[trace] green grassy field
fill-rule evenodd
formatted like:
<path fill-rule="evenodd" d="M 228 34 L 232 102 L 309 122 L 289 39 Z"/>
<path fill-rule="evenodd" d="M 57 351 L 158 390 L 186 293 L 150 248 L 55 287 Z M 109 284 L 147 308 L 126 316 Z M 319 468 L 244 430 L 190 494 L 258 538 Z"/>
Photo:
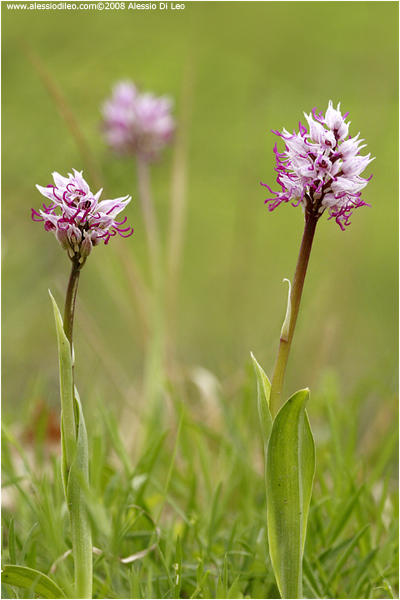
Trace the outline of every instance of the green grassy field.
<path fill-rule="evenodd" d="M 81 276 L 75 328 L 76 381 L 84 407 L 90 440 L 93 537 L 95 598 L 278 598 L 268 554 L 261 430 L 258 422 L 255 378 L 250 359 L 251 350 L 270 376 L 273 368 L 288 292 L 281 279 L 293 276 L 303 225 L 301 211 L 286 205 L 270 213 L 263 202 L 267 196 L 259 181 L 275 186 L 272 128 L 292 130 L 314 106 L 325 112 L 329 99 L 350 113 L 352 136 L 360 131 L 375 159 L 367 173 L 374 176 L 362 195 L 368 206 L 357 210 L 346 233 L 324 216 L 318 226 L 285 385 L 286 396 L 306 385 L 312 390 L 308 410 L 317 445 L 317 469 L 305 551 L 304 596 L 310 598 L 395 598 L 398 593 L 397 545 L 398 221 L 398 4 L 387 2 L 186 2 L 184 11 L 130 10 L 121 11 L 11 10 L 2 2 L 2 140 L 3 344 L 2 348 L 3 484 L 3 563 L 25 565 L 48 574 L 69 595 L 73 576 L 68 520 L 60 476 L 58 361 L 49 287 L 61 306 L 69 274 L 69 260 L 52 237 L 30 219 L 30 209 L 42 203 L 34 184 L 47 185 L 54 170 L 62 174 L 81 169 L 94 190 L 104 187 L 104 197 L 133 196 L 126 213 L 135 230 L 131 238 L 99 246 L 89 258 Z M 173 97 L 178 128 L 174 144 L 151 170 L 154 195 L 167 262 L 171 245 L 171 204 L 178 196 L 182 201 L 183 237 L 174 302 L 168 309 L 168 353 L 155 421 L 142 388 L 150 344 L 147 309 L 141 310 L 137 272 L 149 283 L 145 232 L 136 189 L 136 172 L 132 160 L 112 157 L 100 134 L 100 108 L 116 79 L 133 79 L 141 89 Z M 34 597 L 9 586 L 3 588 L 3 597 Z M 175 564 L 183 577 L 177 587 Z"/>

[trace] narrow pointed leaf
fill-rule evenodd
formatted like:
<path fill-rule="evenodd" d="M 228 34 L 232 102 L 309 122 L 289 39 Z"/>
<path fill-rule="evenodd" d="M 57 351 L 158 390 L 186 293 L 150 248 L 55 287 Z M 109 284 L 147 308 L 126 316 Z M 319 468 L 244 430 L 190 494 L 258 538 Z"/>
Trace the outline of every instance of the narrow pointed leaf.
<path fill-rule="evenodd" d="M 272 427 L 272 418 L 269 407 L 269 402 L 271 390 L 271 384 L 266 374 L 260 366 L 252 353 L 251 356 L 253 363 L 257 380 L 258 409 L 264 444 L 265 458 L 267 455 L 267 451 L 268 443 Z"/>
<path fill-rule="evenodd" d="M 285 403 L 277 414 L 273 424 L 268 446 L 267 461 L 267 517 L 270 554 L 281 597 L 294 599 L 302 597 L 302 560 L 305 538 L 308 511 L 315 469 L 315 447 L 305 407 L 309 397 L 309 390 L 305 389 L 296 393 Z"/>
<path fill-rule="evenodd" d="M 10 560 L 11 564 L 17 564 L 16 555 L 16 543 L 15 534 L 14 521 L 14 517 L 12 516 L 10 520 L 8 538 Z"/>
<path fill-rule="evenodd" d="M 66 598 L 65 594 L 61 590 L 58 585 L 54 583 L 51 579 L 41 572 L 23 566 L 9 565 L 5 565 L 2 570 L 1 577 L 2 584 L 7 584 L 28 590 L 32 590 L 36 595 L 46 599 L 62 599 Z"/>
<path fill-rule="evenodd" d="M 329 576 L 326 586 L 325 592 L 328 593 L 329 587 L 330 585 L 345 563 L 352 551 L 357 545 L 360 539 L 369 527 L 369 524 L 367 524 L 350 540 L 344 552 L 336 562 Z"/>
<path fill-rule="evenodd" d="M 132 567 L 131 571 L 130 588 L 131 598 L 135 598 L 139 600 L 143 597 L 140 583 L 140 579 L 138 574 L 133 566 Z"/>
<path fill-rule="evenodd" d="M 308 583 L 316 598 L 323 598 L 323 593 L 321 587 L 319 583 L 317 574 L 313 572 L 311 566 L 305 556 L 303 559 L 303 568 L 304 578 L 307 579 Z"/>
<path fill-rule="evenodd" d="M 89 484 L 89 475 L 88 470 L 89 458 L 87 433 L 80 400 L 75 388 L 75 400 L 77 408 L 78 422 L 78 433 L 75 456 L 69 472 L 67 495 L 67 503 L 70 508 L 71 522 L 71 530 L 74 552 L 74 562 L 80 566 L 75 572 L 76 578 L 75 584 L 81 598 L 91 597 L 92 575 L 92 545 L 90 521 L 86 505 L 85 491 Z"/>
<path fill-rule="evenodd" d="M 65 334 L 63 326 L 63 321 L 57 304 L 50 291 L 49 292 L 53 306 L 57 336 L 59 362 L 60 390 L 62 414 L 61 425 L 63 455 L 62 466 L 64 486 L 66 488 L 67 484 L 69 467 L 71 466 L 75 454 L 77 433 L 76 426 L 75 409 L 72 361 L 70 344 Z"/>
<path fill-rule="evenodd" d="M 231 599 L 239 599 L 243 598 L 243 596 L 240 591 L 239 588 L 239 584 L 240 574 L 239 574 L 234 581 L 228 592 L 227 597 L 228 600 Z"/>
<path fill-rule="evenodd" d="M 364 486 L 360 486 L 350 498 L 344 506 L 341 511 L 332 522 L 330 529 L 328 533 L 328 542 L 330 546 L 335 542 L 344 528 L 354 509 L 355 508 L 361 493 L 364 489 Z"/>
<path fill-rule="evenodd" d="M 54 298 L 49 291 L 52 300 L 56 326 L 59 359 L 61 404 L 62 408 L 61 427 L 62 462 L 62 473 L 66 500 L 70 516 L 71 532 L 75 569 L 75 589 L 78 598 L 92 598 L 92 544 L 90 523 L 86 504 L 85 491 L 89 486 L 88 466 L 89 462 L 87 433 L 81 405 L 78 393 L 74 388 L 73 363 L 70 344 L 65 334 L 61 314 Z"/>

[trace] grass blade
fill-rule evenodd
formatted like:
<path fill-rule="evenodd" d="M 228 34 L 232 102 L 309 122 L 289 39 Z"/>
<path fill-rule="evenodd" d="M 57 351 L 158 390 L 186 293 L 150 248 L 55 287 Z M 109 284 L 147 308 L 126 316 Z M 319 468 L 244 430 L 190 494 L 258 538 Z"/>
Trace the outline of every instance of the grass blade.
<path fill-rule="evenodd" d="M 239 590 L 239 585 L 240 574 L 239 574 L 234 581 L 228 592 L 227 597 L 227 599 L 238 599 L 243 598 L 243 596 Z"/>
<path fill-rule="evenodd" d="M 2 583 L 7 584 L 25 589 L 34 591 L 35 595 L 41 596 L 42 598 L 49 599 L 62 599 L 66 598 L 65 594 L 62 591 L 49 577 L 40 572 L 27 567 L 12 565 L 4 565 L 1 575 Z"/>
<path fill-rule="evenodd" d="M 141 587 L 140 583 L 140 579 L 137 572 L 136 571 L 136 570 L 133 565 L 131 570 L 130 587 L 130 593 L 131 593 L 130 597 L 133 598 L 140 600 L 143 596 L 142 595 Z"/>
<path fill-rule="evenodd" d="M 345 526 L 353 511 L 355 507 L 361 492 L 363 491 L 364 487 L 360 486 L 358 490 L 354 493 L 344 507 L 339 517 L 333 521 L 331 529 L 328 533 L 328 543 L 330 546 L 334 543 Z"/>
<path fill-rule="evenodd" d="M 175 571 L 174 588 L 174 592 L 173 599 L 180 599 L 180 594 L 182 579 L 182 552 L 180 540 L 179 535 L 177 538 L 174 567 Z"/>
<path fill-rule="evenodd" d="M 304 576 L 307 580 L 310 587 L 315 594 L 317 598 L 323 598 L 323 593 L 321 589 L 316 575 L 313 571 L 308 561 L 304 557 L 303 562 L 303 570 Z"/>
<path fill-rule="evenodd" d="M 349 543 L 346 549 L 341 556 L 336 562 L 330 575 L 327 582 L 325 592 L 328 596 L 329 587 L 332 582 L 341 569 L 344 564 L 352 551 L 358 543 L 361 537 L 366 531 L 369 526 L 368 524 L 363 527 L 359 533 L 355 535 Z"/>
<path fill-rule="evenodd" d="M 16 543 L 14 525 L 14 517 L 12 516 L 10 520 L 9 527 L 8 540 L 10 560 L 10 563 L 15 565 L 17 564 L 16 555 Z"/>

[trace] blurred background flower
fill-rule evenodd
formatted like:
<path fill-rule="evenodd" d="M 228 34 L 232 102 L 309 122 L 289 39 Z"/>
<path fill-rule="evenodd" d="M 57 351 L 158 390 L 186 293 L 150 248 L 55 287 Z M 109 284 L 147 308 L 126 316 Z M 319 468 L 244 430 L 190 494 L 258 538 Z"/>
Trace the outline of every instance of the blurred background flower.
<path fill-rule="evenodd" d="M 134 84 L 128 81 L 117 83 L 113 89 L 112 97 L 103 104 L 103 128 L 106 140 L 111 149 L 121 155 L 139 155 L 149 162 L 158 158 L 162 149 L 172 140 L 175 124 L 171 115 L 172 101 L 166 97 L 156 97 L 151 93 L 138 94 Z"/>

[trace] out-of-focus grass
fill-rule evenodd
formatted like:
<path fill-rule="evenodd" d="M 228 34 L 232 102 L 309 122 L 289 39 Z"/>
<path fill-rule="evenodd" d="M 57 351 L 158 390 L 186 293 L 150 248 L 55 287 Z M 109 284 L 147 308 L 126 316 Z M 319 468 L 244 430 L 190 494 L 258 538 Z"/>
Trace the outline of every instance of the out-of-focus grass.
<path fill-rule="evenodd" d="M 91 494 L 88 500 L 93 525 L 95 598 L 214 598 L 276 598 L 278 594 L 269 560 L 265 523 L 266 514 L 262 444 L 254 402 L 255 388 L 252 368 L 248 362 L 246 381 L 230 399 L 221 394 L 204 396 L 191 404 L 175 402 L 168 429 L 156 431 L 146 425 L 136 428 L 142 443 L 133 442 L 132 454 L 120 434 L 117 415 L 100 402 L 91 423 Z M 304 566 L 305 595 L 309 598 L 397 598 L 398 576 L 397 492 L 391 481 L 395 468 L 392 456 L 396 440 L 388 437 L 376 444 L 371 440 L 362 417 L 364 406 L 371 395 L 382 401 L 380 389 L 368 382 L 346 398 L 347 408 L 340 402 L 337 379 L 331 374 L 312 395 L 318 456 L 315 486 L 310 511 Z M 4 496 L 4 563 L 12 555 L 16 563 L 48 573 L 68 595 L 73 577 L 73 566 L 70 556 L 64 556 L 70 546 L 67 514 L 62 494 L 59 458 L 54 455 L 50 463 L 43 455 L 49 448 L 49 440 L 39 434 L 21 447 L 6 430 L 3 436 Z M 176 547 L 182 545 L 179 566 L 182 573 L 179 596 L 176 589 Z M 13 597 L 9 587 L 4 587 L 2 598 Z"/>
<path fill-rule="evenodd" d="M 10 11 L 3 3 L 3 315 L 3 398 L 11 400 L 4 406 L 20 406 L 26 386 L 39 371 L 56 386 L 51 310 L 46 310 L 47 290 L 58 285 L 62 296 L 69 270 L 63 253 L 39 225 L 30 222 L 30 208 L 42 202 L 33 184 L 47 185 L 52 171 L 67 173 L 74 167 L 88 172 L 74 141 L 55 104 L 23 50 L 27 44 L 36 53 L 63 94 L 89 146 L 110 198 L 130 192 L 134 197 L 127 214 L 136 231 L 124 245 L 127 254 L 132 246 L 143 269 L 145 264 L 145 235 L 135 188 L 135 172 L 130 160 L 120 161 L 109 155 L 99 133 L 100 106 L 116 79 L 133 78 L 142 88 L 175 97 L 177 121 L 185 108 L 180 96 L 190 74 L 188 138 L 188 168 L 187 221 L 179 295 L 177 338 L 178 357 L 186 366 L 203 365 L 224 379 L 239 369 L 252 350 L 264 365 L 273 365 L 286 296 L 283 277 L 292 277 L 302 231 L 301 211 L 283 205 L 271 215 L 263 204 L 266 193 L 259 180 L 275 185 L 272 129 L 293 128 L 313 106 L 325 111 L 329 98 L 350 112 L 352 135 L 360 131 L 376 161 L 370 166 L 374 176 L 362 196 L 372 206 L 355 211 L 352 225 L 344 234 L 332 221 L 319 224 L 288 374 L 287 393 L 311 383 L 322 366 L 337 368 L 347 391 L 365 374 L 397 367 L 397 212 L 398 122 L 397 3 L 212 3 L 188 2 L 184 11 Z M 128 380 L 139 379 L 142 364 L 138 318 L 119 255 L 112 245 L 96 249 L 82 276 L 80 297 Z M 152 169 L 155 199 L 163 233 L 167 227 L 173 149 Z M 78 365 L 77 376 L 92 385 L 91 372 L 102 378 L 87 335 L 77 329 L 77 355 L 87 357 L 87 363 Z M 113 388 L 106 374 L 101 384 Z"/>

